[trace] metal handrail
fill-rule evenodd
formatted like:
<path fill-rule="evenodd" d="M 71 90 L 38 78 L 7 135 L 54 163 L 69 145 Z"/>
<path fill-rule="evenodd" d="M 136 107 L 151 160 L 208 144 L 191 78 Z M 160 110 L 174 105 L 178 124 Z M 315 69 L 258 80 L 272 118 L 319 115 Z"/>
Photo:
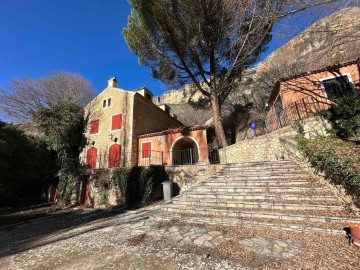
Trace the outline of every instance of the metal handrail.
<path fill-rule="evenodd" d="M 323 100 L 319 100 L 311 96 L 307 96 L 292 103 L 286 107 L 280 112 L 277 112 L 274 108 L 274 112 L 266 117 L 265 122 L 266 127 L 268 132 L 271 132 L 288 125 L 295 121 L 301 120 L 312 116 L 318 112 L 327 109 L 330 105 L 329 101 L 325 97 Z"/>

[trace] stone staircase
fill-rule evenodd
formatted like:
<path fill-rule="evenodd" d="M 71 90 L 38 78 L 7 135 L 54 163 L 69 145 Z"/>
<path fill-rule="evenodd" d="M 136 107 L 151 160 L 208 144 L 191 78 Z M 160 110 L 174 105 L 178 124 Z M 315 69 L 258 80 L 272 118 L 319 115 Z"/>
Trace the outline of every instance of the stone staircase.
<path fill-rule="evenodd" d="M 341 203 L 330 191 L 315 180 L 309 173 L 296 163 L 291 161 L 265 161 L 261 162 L 249 162 L 238 164 L 229 164 L 215 174 L 184 192 L 173 199 L 172 203 L 164 204 L 160 212 L 154 218 L 158 220 L 180 220 L 185 222 L 251 226 L 265 226 L 275 229 L 303 231 L 323 231 L 337 233 L 344 233 L 343 229 L 350 221 L 360 223 L 359 218 L 345 210 Z"/>

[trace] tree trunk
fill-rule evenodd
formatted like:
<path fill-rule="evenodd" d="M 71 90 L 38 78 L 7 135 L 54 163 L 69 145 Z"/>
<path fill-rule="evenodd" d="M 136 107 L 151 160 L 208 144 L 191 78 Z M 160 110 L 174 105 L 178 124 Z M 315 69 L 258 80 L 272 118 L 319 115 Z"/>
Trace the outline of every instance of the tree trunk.
<path fill-rule="evenodd" d="M 212 90 L 214 91 L 211 91 L 211 102 L 213 114 L 214 124 L 216 137 L 217 143 L 220 148 L 227 146 L 227 143 L 222 123 L 221 116 L 221 112 L 219 102 L 216 91 Z"/>

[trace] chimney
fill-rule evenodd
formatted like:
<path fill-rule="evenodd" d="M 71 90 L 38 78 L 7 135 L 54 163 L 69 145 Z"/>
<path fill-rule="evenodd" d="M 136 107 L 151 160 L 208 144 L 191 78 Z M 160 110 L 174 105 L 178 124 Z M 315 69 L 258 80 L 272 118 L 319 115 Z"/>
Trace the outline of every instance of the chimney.
<path fill-rule="evenodd" d="M 118 88 L 117 87 L 117 82 L 116 77 L 113 77 L 109 79 L 108 82 L 108 87 Z"/>

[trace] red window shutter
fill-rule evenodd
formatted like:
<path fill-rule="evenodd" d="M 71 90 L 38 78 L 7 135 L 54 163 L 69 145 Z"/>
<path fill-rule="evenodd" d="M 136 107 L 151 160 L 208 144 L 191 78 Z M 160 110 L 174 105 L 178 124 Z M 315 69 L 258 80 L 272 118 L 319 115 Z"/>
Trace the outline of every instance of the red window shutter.
<path fill-rule="evenodd" d="M 93 134 L 98 132 L 99 130 L 99 121 L 98 119 L 93 121 L 90 123 L 90 134 Z"/>
<path fill-rule="evenodd" d="M 142 143 L 142 158 L 146 158 L 151 157 L 151 142 L 145 142 L 147 143 Z"/>
<path fill-rule="evenodd" d="M 109 150 L 109 154 L 108 167 L 111 168 L 120 167 L 121 155 L 121 147 L 119 144 L 115 144 L 111 146 Z"/>
<path fill-rule="evenodd" d="M 93 147 L 92 147 L 88 149 L 87 154 L 87 161 L 86 163 L 89 168 L 96 168 L 97 154 L 97 148 Z"/>
<path fill-rule="evenodd" d="M 122 114 L 120 114 L 112 116 L 112 130 L 116 129 L 120 129 L 122 126 Z"/>

